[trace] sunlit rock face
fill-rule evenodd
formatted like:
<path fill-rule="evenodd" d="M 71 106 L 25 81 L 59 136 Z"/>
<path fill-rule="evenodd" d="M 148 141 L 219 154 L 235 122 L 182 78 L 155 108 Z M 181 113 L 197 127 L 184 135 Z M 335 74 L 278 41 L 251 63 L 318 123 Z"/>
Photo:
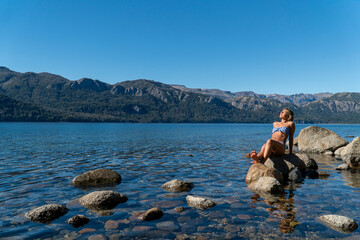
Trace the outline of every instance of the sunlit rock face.
<path fill-rule="evenodd" d="M 327 129 L 315 126 L 311 126 L 304 129 L 302 129 L 298 137 L 298 147 L 300 152 L 311 153 L 324 153 L 328 151 L 335 152 L 339 148 L 344 146 L 348 144 L 348 142 L 332 131 Z"/>

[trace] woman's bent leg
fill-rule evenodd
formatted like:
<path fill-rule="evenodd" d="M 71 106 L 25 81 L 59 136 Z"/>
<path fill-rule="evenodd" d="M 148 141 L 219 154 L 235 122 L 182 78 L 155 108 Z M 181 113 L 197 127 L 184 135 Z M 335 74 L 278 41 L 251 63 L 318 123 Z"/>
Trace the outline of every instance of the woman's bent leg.
<path fill-rule="evenodd" d="M 260 152 L 258 153 L 255 152 L 257 151 L 252 151 L 250 155 L 253 160 L 253 163 L 257 163 L 262 162 L 262 161 L 264 157 L 265 143 L 262 147 Z"/>
<path fill-rule="evenodd" d="M 278 154 L 285 154 L 285 147 L 282 143 L 269 139 L 265 145 L 264 155 L 263 156 L 264 162 L 266 161 L 269 156 L 273 153 Z"/>

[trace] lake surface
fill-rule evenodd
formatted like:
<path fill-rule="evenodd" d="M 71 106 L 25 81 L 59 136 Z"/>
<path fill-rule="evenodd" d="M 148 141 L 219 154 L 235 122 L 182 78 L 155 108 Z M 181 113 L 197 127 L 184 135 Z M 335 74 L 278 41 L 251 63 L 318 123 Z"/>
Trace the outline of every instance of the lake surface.
<path fill-rule="evenodd" d="M 331 175 L 325 179 L 305 179 L 302 183 L 287 187 L 286 195 L 277 202 L 271 202 L 256 195 L 246 188 L 245 177 L 251 163 L 244 155 L 259 147 L 271 136 L 271 124 L 144 124 L 68 123 L 0 123 L 0 238 L 9 239 L 45 239 L 86 239 L 99 234 L 108 239 L 170 239 L 190 237 L 205 239 L 330 239 L 342 239 L 348 237 L 360 239 L 360 229 L 348 234 L 340 233 L 322 224 L 318 217 L 325 214 L 335 214 L 347 216 L 360 223 L 360 172 L 355 170 L 343 172 L 335 171 L 334 167 L 342 163 L 333 157 L 315 156 L 320 171 L 326 171 Z M 91 211 L 78 204 L 77 199 L 93 191 L 102 189 L 116 191 L 126 194 L 129 200 L 125 203 L 120 204 L 113 210 L 101 213 Z M 110 187 L 99 187 L 84 189 L 76 187 L 70 183 L 74 177 L 87 171 L 105 167 L 116 171 L 122 175 L 122 184 Z M 25 212 L 48 203 L 65 204 L 70 210 L 66 215 L 48 224 L 34 223 L 24 217 Z M 191 192 L 171 193 L 160 188 L 162 184 L 175 178 L 195 183 Z M 348 136 L 360 136 L 360 125 L 318 125 L 332 130 L 350 142 L 353 138 Z M 206 210 L 200 210 L 189 207 L 184 199 L 188 195 L 202 196 L 217 202 L 216 207 Z M 135 216 L 155 206 L 161 207 L 165 215 L 159 220 L 147 222 L 138 221 Z M 65 221 L 76 214 L 82 214 L 90 218 L 90 222 L 82 227 L 74 228 Z M 186 210 L 180 214 L 172 209 L 182 205 Z M 295 136 L 308 125 L 298 124 Z M 291 228 L 287 227 L 291 221 Z"/>

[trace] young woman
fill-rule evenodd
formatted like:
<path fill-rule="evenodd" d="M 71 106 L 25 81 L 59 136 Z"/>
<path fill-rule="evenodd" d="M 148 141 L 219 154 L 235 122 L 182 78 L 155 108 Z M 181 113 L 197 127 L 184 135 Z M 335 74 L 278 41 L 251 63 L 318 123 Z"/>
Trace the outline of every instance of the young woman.
<path fill-rule="evenodd" d="M 253 163 L 263 163 L 267 160 L 270 155 L 281 155 L 285 154 L 286 142 L 287 138 L 289 138 L 289 153 L 292 154 L 293 144 L 293 137 L 295 130 L 295 125 L 293 121 L 294 115 L 292 111 L 288 108 L 284 108 L 280 114 L 281 122 L 274 122 L 273 124 L 272 137 L 262 146 L 261 150 L 258 154 L 254 150 L 250 155 L 253 160 L 252 164 Z"/>

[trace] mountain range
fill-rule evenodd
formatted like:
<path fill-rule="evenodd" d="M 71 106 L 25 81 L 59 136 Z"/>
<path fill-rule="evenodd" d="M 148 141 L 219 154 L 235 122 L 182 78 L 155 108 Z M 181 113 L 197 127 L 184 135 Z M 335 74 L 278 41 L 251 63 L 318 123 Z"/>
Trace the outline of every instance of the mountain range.
<path fill-rule="evenodd" d="M 265 123 L 272 122 L 278 119 L 279 112 L 286 106 L 294 110 L 296 122 L 305 123 L 360 123 L 360 93 L 329 93 L 284 95 L 274 94 L 259 94 L 247 91 L 233 93 L 216 89 L 194 89 L 179 85 L 169 85 L 151 80 L 141 79 L 110 84 L 101 81 L 88 78 L 72 81 L 61 76 L 49 73 L 21 73 L 13 71 L 5 67 L 0 67 L 0 121 L 70 121 L 93 122 L 197 122 L 201 123 L 208 122 Z"/>

